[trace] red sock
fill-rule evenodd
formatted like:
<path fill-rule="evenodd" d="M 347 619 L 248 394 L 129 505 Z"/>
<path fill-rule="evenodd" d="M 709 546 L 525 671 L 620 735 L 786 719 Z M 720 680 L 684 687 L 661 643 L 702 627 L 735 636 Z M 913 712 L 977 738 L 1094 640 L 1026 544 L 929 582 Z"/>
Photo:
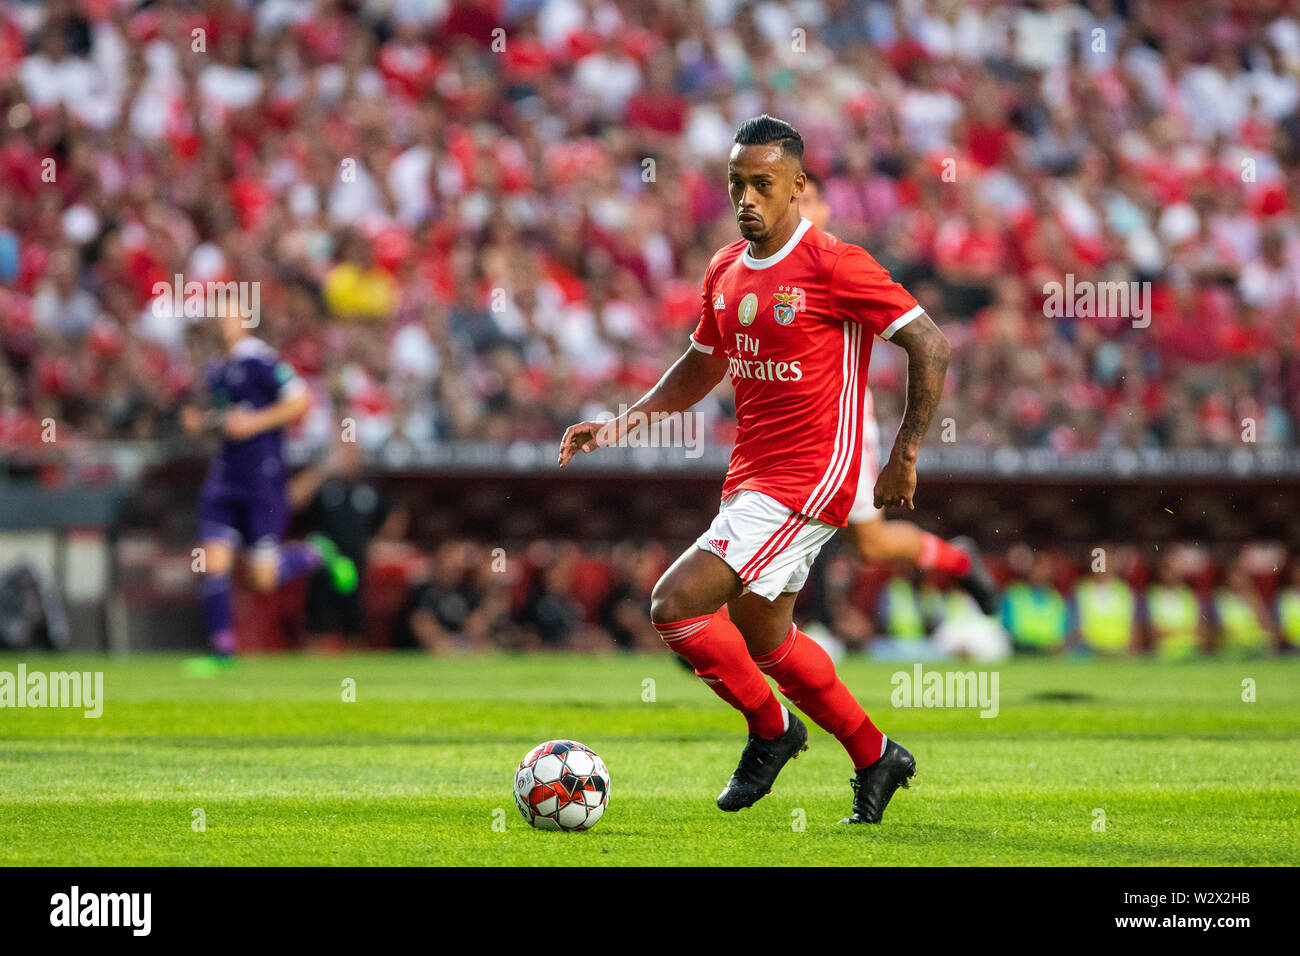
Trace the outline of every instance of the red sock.
<path fill-rule="evenodd" d="M 873 763 L 883 755 L 886 743 L 886 737 L 874 724 L 866 713 L 860 728 L 848 737 L 840 740 L 853 761 L 855 771 Z"/>
<path fill-rule="evenodd" d="M 695 673 L 720 697 L 744 714 L 750 732 L 769 739 L 779 736 L 786 728 L 785 711 L 755 663 L 750 657 L 743 637 L 725 616 L 716 613 L 671 623 L 655 624 L 656 629 L 670 649 L 685 657 L 695 669 Z"/>
<path fill-rule="evenodd" d="M 824 650 L 813 640 L 792 626 L 790 635 L 776 650 L 755 659 L 759 668 L 777 681 L 780 690 L 819 726 L 836 737 L 848 752 L 857 770 L 879 760 L 884 744 L 884 737 L 836 674 L 833 663 Z"/>
<path fill-rule="evenodd" d="M 971 563 L 969 553 L 928 532 L 922 532 L 922 547 L 916 563 L 921 570 L 935 570 L 961 578 L 970 571 Z"/>

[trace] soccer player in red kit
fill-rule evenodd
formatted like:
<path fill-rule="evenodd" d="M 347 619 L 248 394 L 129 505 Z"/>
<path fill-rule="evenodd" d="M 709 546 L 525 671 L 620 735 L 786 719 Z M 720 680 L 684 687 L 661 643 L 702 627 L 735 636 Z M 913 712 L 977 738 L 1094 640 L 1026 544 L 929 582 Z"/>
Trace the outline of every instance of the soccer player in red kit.
<path fill-rule="evenodd" d="M 716 803 L 727 812 L 749 807 L 769 792 L 781 768 L 807 745 L 807 729 L 777 699 L 764 675 L 772 677 L 783 695 L 845 747 L 856 770 L 851 823 L 878 823 L 895 791 L 916 773 L 915 758 L 880 732 L 837 675 L 828 654 L 792 622 L 793 605 L 817 554 L 847 518 L 857 492 L 862 447 L 867 367 L 875 334 L 908 352 L 907 398 L 902 424 L 874 487 L 874 504 L 913 507 L 918 452 L 941 395 L 951 348 L 919 304 L 862 249 L 827 235 L 798 213 L 805 180 L 802 137 L 789 124 L 764 114 L 739 127 L 728 163 L 729 192 L 742 238 L 716 252 L 704 276 L 701 317 L 686 352 L 630 410 L 611 422 L 586 421 L 569 427 L 562 440 L 558 464 L 621 439 L 633 421 L 689 409 L 729 373 L 735 390 L 738 431 L 717 515 L 710 527 L 664 574 L 652 592 L 650 618 L 666 644 L 692 664 L 698 676 L 746 718 L 749 735 L 738 766 Z M 729 617 L 714 613 L 726 604 Z"/>
<path fill-rule="evenodd" d="M 964 536 L 946 541 L 908 521 L 885 520 L 883 510 L 875 505 L 872 494 L 877 473 L 879 436 L 870 389 L 867 388 L 863 415 L 864 431 L 858 493 L 849 513 L 846 530 L 863 563 L 905 562 L 924 570 L 936 570 L 952 576 L 974 599 L 984 615 L 993 615 L 997 609 L 997 589 L 973 539 Z M 824 230 L 830 219 L 830 208 L 825 198 L 822 182 L 815 174 L 805 171 L 806 184 L 799 198 L 800 215 L 812 222 L 815 227 Z"/>

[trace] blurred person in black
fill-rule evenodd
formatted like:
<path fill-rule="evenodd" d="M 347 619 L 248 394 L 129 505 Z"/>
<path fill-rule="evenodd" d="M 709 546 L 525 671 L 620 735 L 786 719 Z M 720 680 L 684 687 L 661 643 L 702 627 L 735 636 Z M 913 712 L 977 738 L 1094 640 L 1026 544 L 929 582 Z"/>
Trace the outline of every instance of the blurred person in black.
<path fill-rule="evenodd" d="M 625 541 L 615 546 L 610 554 L 611 577 L 610 588 L 599 608 L 598 623 L 620 649 L 632 651 L 660 651 L 663 642 L 650 623 L 645 611 L 649 604 L 654 585 L 668 565 L 663 547 L 657 544 L 638 545 Z"/>
<path fill-rule="evenodd" d="M 337 650 L 346 645 L 365 644 L 366 629 L 364 596 L 367 553 L 372 538 L 395 540 L 404 535 L 409 515 L 405 508 L 393 508 L 382 490 L 365 476 L 362 452 L 357 442 L 345 440 L 341 433 L 324 461 L 304 468 L 290 482 L 288 492 L 292 508 L 299 513 L 306 532 L 316 541 L 329 541 L 339 553 L 355 562 L 359 586 L 347 596 L 332 589 L 327 576 L 318 571 L 308 580 L 306 596 L 306 642 L 309 649 Z"/>
<path fill-rule="evenodd" d="M 456 539 L 442 542 L 428 561 L 428 575 L 413 586 L 396 618 L 390 642 L 391 647 L 402 649 L 420 648 L 434 654 L 462 651 L 484 652 L 494 650 L 498 645 L 513 646 L 513 631 L 509 619 L 509 575 L 497 572 L 485 554 L 469 543 Z"/>
<path fill-rule="evenodd" d="M 525 598 L 515 615 L 515 622 L 522 633 L 520 637 L 528 649 L 562 649 L 592 652 L 612 650 L 613 643 L 609 635 L 588 623 L 585 609 L 576 596 L 575 574 L 580 554 L 579 549 L 571 543 L 537 541 L 530 546 L 527 553 L 527 560 L 532 569 Z"/>

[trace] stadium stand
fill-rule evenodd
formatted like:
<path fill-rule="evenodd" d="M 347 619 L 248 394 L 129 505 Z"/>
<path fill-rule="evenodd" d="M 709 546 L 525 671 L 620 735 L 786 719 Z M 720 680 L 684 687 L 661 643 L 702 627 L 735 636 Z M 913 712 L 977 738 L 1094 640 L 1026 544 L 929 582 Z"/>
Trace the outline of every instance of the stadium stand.
<path fill-rule="evenodd" d="M 719 170 L 737 120 L 764 110 L 797 117 L 842 238 L 864 245 L 924 302 L 956 347 L 945 404 L 967 450 L 1186 451 L 1239 449 L 1300 447 L 1300 188 L 1300 19 L 1294 2 L 1040 2 L 638 0 L 208 0 L 202 3 L 10 1 L 0 5 L 0 447 L 39 450 L 45 421 L 59 422 L 61 449 L 108 442 L 153 445 L 164 460 L 178 447 L 177 413 L 210 349 L 202 323 L 161 308 L 174 279 L 258 283 L 260 330 L 311 384 L 318 406 L 294 437 L 309 448 L 328 445 L 337 420 L 351 418 L 374 461 L 393 447 L 554 441 L 566 425 L 638 395 L 681 350 L 698 313 L 699 281 L 712 250 L 735 237 Z M 511 577 L 508 619 L 495 630 L 502 645 L 642 643 L 617 610 L 646 586 L 634 554 L 573 554 L 539 529 L 520 546 L 554 554 Z M 1142 315 L 1045 314 L 1046 285 L 1068 274 L 1090 282 L 1138 283 Z M 893 349 L 879 348 L 870 374 L 882 423 L 898 420 L 903 368 Z M 41 461 L 23 474 L 43 484 L 105 482 L 121 476 L 111 457 L 90 466 Z M 710 445 L 727 446 L 734 426 L 725 385 L 701 406 Z M 380 561 L 382 618 L 398 614 L 400 574 Z M 1204 567 L 1227 576 L 1243 556 L 1238 533 Z M 852 606 L 864 617 L 876 612 L 875 586 L 860 586 Z M 293 623 L 247 639 L 267 646 L 292 640 Z M 372 640 L 387 642 L 391 620 L 372 621 Z M 1262 596 L 1269 607 L 1280 571 L 1268 571 Z M 1199 602 L 1213 602 L 1210 578 L 1197 585 Z"/>

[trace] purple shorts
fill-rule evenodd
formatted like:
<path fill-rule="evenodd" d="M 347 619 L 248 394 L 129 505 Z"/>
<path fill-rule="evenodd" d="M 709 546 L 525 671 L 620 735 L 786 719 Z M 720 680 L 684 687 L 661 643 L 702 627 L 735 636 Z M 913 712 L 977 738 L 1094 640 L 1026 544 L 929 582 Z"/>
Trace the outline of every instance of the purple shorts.
<path fill-rule="evenodd" d="M 220 539 L 225 540 L 235 547 L 265 548 L 279 546 L 290 516 L 283 487 L 236 488 L 206 480 L 200 490 L 199 513 L 198 513 L 201 540 Z"/>

